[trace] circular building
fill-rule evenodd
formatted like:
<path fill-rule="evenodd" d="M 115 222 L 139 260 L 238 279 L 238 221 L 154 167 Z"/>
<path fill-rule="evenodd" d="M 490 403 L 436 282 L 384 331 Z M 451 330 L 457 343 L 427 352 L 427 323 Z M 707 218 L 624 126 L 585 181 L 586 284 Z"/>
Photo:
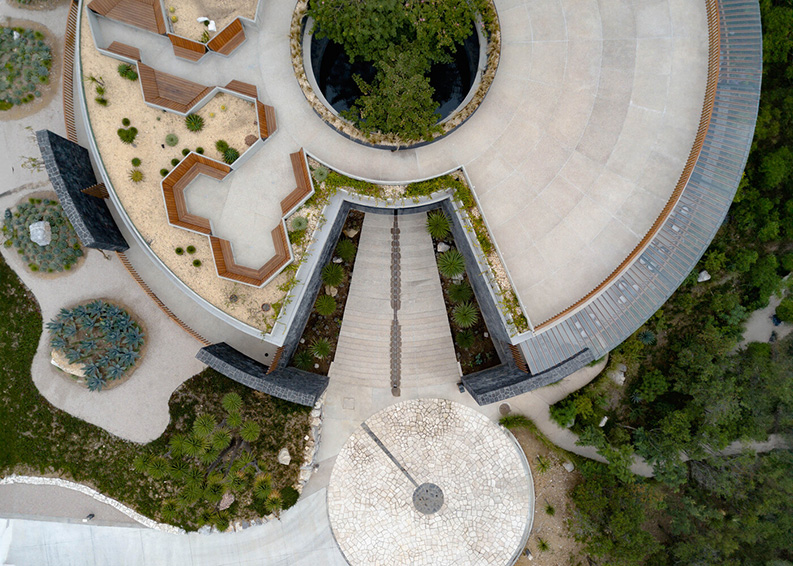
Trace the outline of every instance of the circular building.
<path fill-rule="evenodd" d="M 525 544 L 531 528 L 534 508 L 534 491 L 530 469 L 522 451 L 510 433 L 476 411 L 451 401 L 439 399 L 421 399 L 398 403 L 373 415 L 349 438 L 336 459 L 328 489 L 328 512 L 333 533 L 345 557 L 352 566 L 377 564 L 386 565 L 509 565 L 514 563 Z"/>

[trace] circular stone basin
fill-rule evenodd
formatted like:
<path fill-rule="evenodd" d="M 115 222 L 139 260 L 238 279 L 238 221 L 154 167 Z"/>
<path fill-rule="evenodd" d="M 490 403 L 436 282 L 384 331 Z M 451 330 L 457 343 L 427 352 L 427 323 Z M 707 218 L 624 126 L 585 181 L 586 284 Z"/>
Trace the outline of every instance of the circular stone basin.
<path fill-rule="evenodd" d="M 311 69 L 319 89 L 328 105 L 337 113 L 350 109 L 360 95 L 360 91 L 352 77 L 357 74 L 368 84 L 375 78 L 376 70 L 370 62 L 361 61 L 351 62 L 342 46 L 326 38 L 319 39 L 311 37 Z M 430 71 L 430 84 L 435 90 L 433 98 L 439 105 L 438 112 L 443 120 L 450 116 L 465 100 L 475 83 L 480 53 L 479 35 L 475 30 L 457 49 L 452 64 L 434 64 Z"/>
<path fill-rule="evenodd" d="M 328 512 L 332 531 L 350 566 L 391 565 L 484 565 L 501 566 L 513 564 L 524 547 L 531 527 L 534 505 L 533 483 L 525 456 L 509 433 L 475 410 L 447 400 L 427 399 L 407 401 L 390 406 L 369 418 L 350 437 L 336 458 L 327 491 Z"/>

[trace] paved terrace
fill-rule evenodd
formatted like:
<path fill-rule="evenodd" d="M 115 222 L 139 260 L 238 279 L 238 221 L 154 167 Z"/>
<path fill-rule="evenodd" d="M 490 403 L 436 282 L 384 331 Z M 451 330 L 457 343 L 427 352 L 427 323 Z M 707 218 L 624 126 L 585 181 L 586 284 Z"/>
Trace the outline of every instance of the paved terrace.
<path fill-rule="evenodd" d="M 301 148 L 351 175 L 396 182 L 433 176 L 463 164 L 467 169 L 512 279 L 533 323 L 538 324 L 569 306 L 598 285 L 633 249 L 651 225 L 672 192 L 692 146 L 701 111 L 707 72 L 707 26 L 704 2 L 677 0 L 495 0 L 502 26 L 501 64 L 488 96 L 474 116 L 456 132 L 426 147 L 394 153 L 369 148 L 343 138 L 320 120 L 306 102 L 292 71 L 288 33 L 294 2 L 270 2 L 263 4 L 258 28 L 230 59 L 210 54 L 197 66 L 174 58 L 165 39 L 106 20 L 102 22 L 104 36 L 141 48 L 143 61 L 155 61 L 157 69 L 206 84 L 224 84 L 235 78 L 256 84 L 262 101 L 276 108 L 279 132 L 237 174 L 242 177 L 267 175 L 268 183 L 288 193 L 293 183 L 286 170 L 270 171 L 277 137 L 279 154 Z M 261 184 L 236 182 L 234 197 L 212 203 L 228 237 L 251 258 L 262 238 L 248 223 L 233 223 L 240 202 L 258 202 L 262 196 Z"/>

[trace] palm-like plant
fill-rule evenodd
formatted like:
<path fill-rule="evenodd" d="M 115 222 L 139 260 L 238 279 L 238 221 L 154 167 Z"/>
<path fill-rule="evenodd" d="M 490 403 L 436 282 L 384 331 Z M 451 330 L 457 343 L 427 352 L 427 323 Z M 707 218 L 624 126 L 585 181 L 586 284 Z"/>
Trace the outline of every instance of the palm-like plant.
<path fill-rule="evenodd" d="M 462 274 L 465 270 L 465 261 L 463 256 L 457 249 L 451 249 L 438 256 L 438 268 L 441 274 L 448 278 L 453 278 Z"/>
<path fill-rule="evenodd" d="M 176 480 L 181 480 L 185 475 L 190 467 L 186 461 L 179 459 L 173 460 L 170 464 L 168 473 L 170 477 Z"/>
<path fill-rule="evenodd" d="M 429 212 L 427 216 L 426 227 L 429 234 L 437 240 L 441 240 L 448 236 L 450 229 L 449 220 L 443 212 L 439 210 Z"/>
<path fill-rule="evenodd" d="M 220 451 L 212 449 L 206 452 L 200 456 L 200 460 L 203 464 L 207 465 L 211 465 L 220 455 Z"/>
<path fill-rule="evenodd" d="M 177 458 L 185 454 L 185 448 L 187 436 L 181 433 L 178 433 L 173 435 L 169 441 L 169 448 L 172 456 Z"/>
<path fill-rule="evenodd" d="M 322 316 L 330 316 L 335 312 L 337 307 L 335 299 L 329 295 L 322 295 L 317 298 L 317 300 L 315 304 L 315 308 L 318 314 Z"/>
<path fill-rule="evenodd" d="M 314 362 L 311 353 L 305 350 L 302 350 L 295 355 L 293 363 L 298 368 L 304 370 L 310 370 L 312 367 Z"/>
<path fill-rule="evenodd" d="M 478 322 L 479 318 L 478 310 L 471 302 L 464 302 L 455 306 L 452 311 L 452 317 L 457 326 L 464 329 L 472 327 Z"/>
<path fill-rule="evenodd" d="M 239 394 L 232 392 L 225 395 L 222 399 L 221 403 L 223 407 L 228 413 L 237 412 L 241 409 L 242 403 L 242 399 Z"/>
<path fill-rule="evenodd" d="M 206 438 L 199 437 L 193 434 L 188 436 L 185 440 L 184 447 L 184 453 L 188 456 L 194 458 L 200 457 L 208 448 L 209 444 Z"/>
<path fill-rule="evenodd" d="M 227 419 L 227 423 L 230 427 L 235 428 L 239 427 L 242 423 L 242 417 L 239 411 L 229 412 Z"/>
<path fill-rule="evenodd" d="M 151 457 L 147 454 L 139 454 L 134 458 L 133 463 L 133 467 L 137 472 L 142 473 L 146 472 Z"/>
<path fill-rule="evenodd" d="M 464 330 L 457 333 L 456 336 L 456 342 L 458 347 L 463 350 L 467 350 L 473 346 L 475 339 L 474 334 L 469 330 Z"/>
<path fill-rule="evenodd" d="M 150 476 L 154 479 L 160 479 L 164 477 L 169 471 L 170 467 L 167 461 L 163 458 L 159 457 L 156 457 L 151 459 L 148 465 L 147 471 L 149 476 Z"/>
<path fill-rule="evenodd" d="M 356 246 L 354 242 L 350 239 L 344 238 L 338 242 L 335 252 L 337 256 L 341 258 L 344 261 L 348 263 L 353 261 L 355 257 L 356 251 Z"/>
<path fill-rule="evenodd" d="M 469 301 L 473 295 L 471 286 L 467 282 L 463 281 L 463 282 L 450 285 L 448 289 L 448 294 L 449 300 L 453 303 L 459 303 Z"/>
<path fill-rule="evenodd" d="M 211 441 L 211 445 L 214 450 L 219 450 L 221 451 L 228 447 L 232 439 L 231 435 L 227 429 L 219 429 L 212 434 Z"/>
<path fill-rule="evenodd" d="M 254 480 L 253 493 L 255 498 L 265 500 L 269 497 L 272 487 L 272 481 L 269 474 L 258 474 Z"/>
<path fill-rule="evenodd" d="M 215 419 L 212 415 L 204 414 L 197 417 L 193 424 L 193 434 L 199 438 L 204 438 L 209 436 L 214 430 L 217 424 Z"/>
<path fill-rule="evenodd" d="M 179 508 L 177 501 L 173 499 L 169 499 L 164 501 L 161 509 L 161 515 L 165 521 L 172 521 L 176 516 L 178 512 Z"/>
<path fill-rule="evenodd" d="M 341 264 L 328 263 L 321 271 L 321 278 L 324 284 L 332 287 L 336 287 L 341 284 L 344 278 L 344 269 Z"/>
<path fill-rule="evenodd" d="M 311 351 L 314 357 L 319 359 L 323 359 L 329 356 L 331 349 L 330 343 L 326 339 L 322 338 L 317 338 L 314 342 L 311 347 Z"/>
<path fill-rule="evenodd" d="M 255 422 L 249 420 L 242 424 L 240 428 L 240 435 L 243 440 L 249 443 L 255 442 L 259 437 L 261 430 L 259 425 Z"/>

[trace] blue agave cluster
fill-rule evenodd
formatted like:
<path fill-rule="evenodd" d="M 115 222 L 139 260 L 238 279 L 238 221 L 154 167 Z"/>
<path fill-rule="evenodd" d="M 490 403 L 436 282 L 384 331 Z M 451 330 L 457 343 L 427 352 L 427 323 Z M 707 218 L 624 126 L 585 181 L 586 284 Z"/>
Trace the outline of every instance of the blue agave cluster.
<path fill-rule="evenodd" d="M 82 364 L 89 390 L 99 392 L 108 382 L 121 378 L 140 359 L 140 351 L 144 344 L 144 332 L 125 310 L 116 305 L 99 300 L 95 300 L 86 304 L 76 306 L 71 309 L 62 309 L 54 319 L 46 324 L 50 334 L 50 344 L 53 349 L 62 352 L 71 364 Z"/>
<path fill-rule="evenodd" d="M 15 210 L 6 209 L 2 231 L 6 238 L 5 247 L 14 246 L 32 271 L 59 272 L 70 269 L 83 254 L 77 235 L 59 203 L 49 199 L 29 199 L 29 202 L 20 204 Z M 30 240 L 29 225 L 42 219 L 50 223 L 52 230 L 52 241 L 46 246 L 41 246 Z"/>
<path fill-rule="evenodd" d="M 0 110 L 7 110 L 13 106 L 27 103 L 42 95 L 41 88 L 49 82 L 50 70 L 52 62 L 52 54 L 50 48 L 44 40 L 44 35 L 39 32 L 22 28 L 13 28 L 1 27 L 0 32 Z M 18 34 L 16 39 L 14 31 Z"/>

